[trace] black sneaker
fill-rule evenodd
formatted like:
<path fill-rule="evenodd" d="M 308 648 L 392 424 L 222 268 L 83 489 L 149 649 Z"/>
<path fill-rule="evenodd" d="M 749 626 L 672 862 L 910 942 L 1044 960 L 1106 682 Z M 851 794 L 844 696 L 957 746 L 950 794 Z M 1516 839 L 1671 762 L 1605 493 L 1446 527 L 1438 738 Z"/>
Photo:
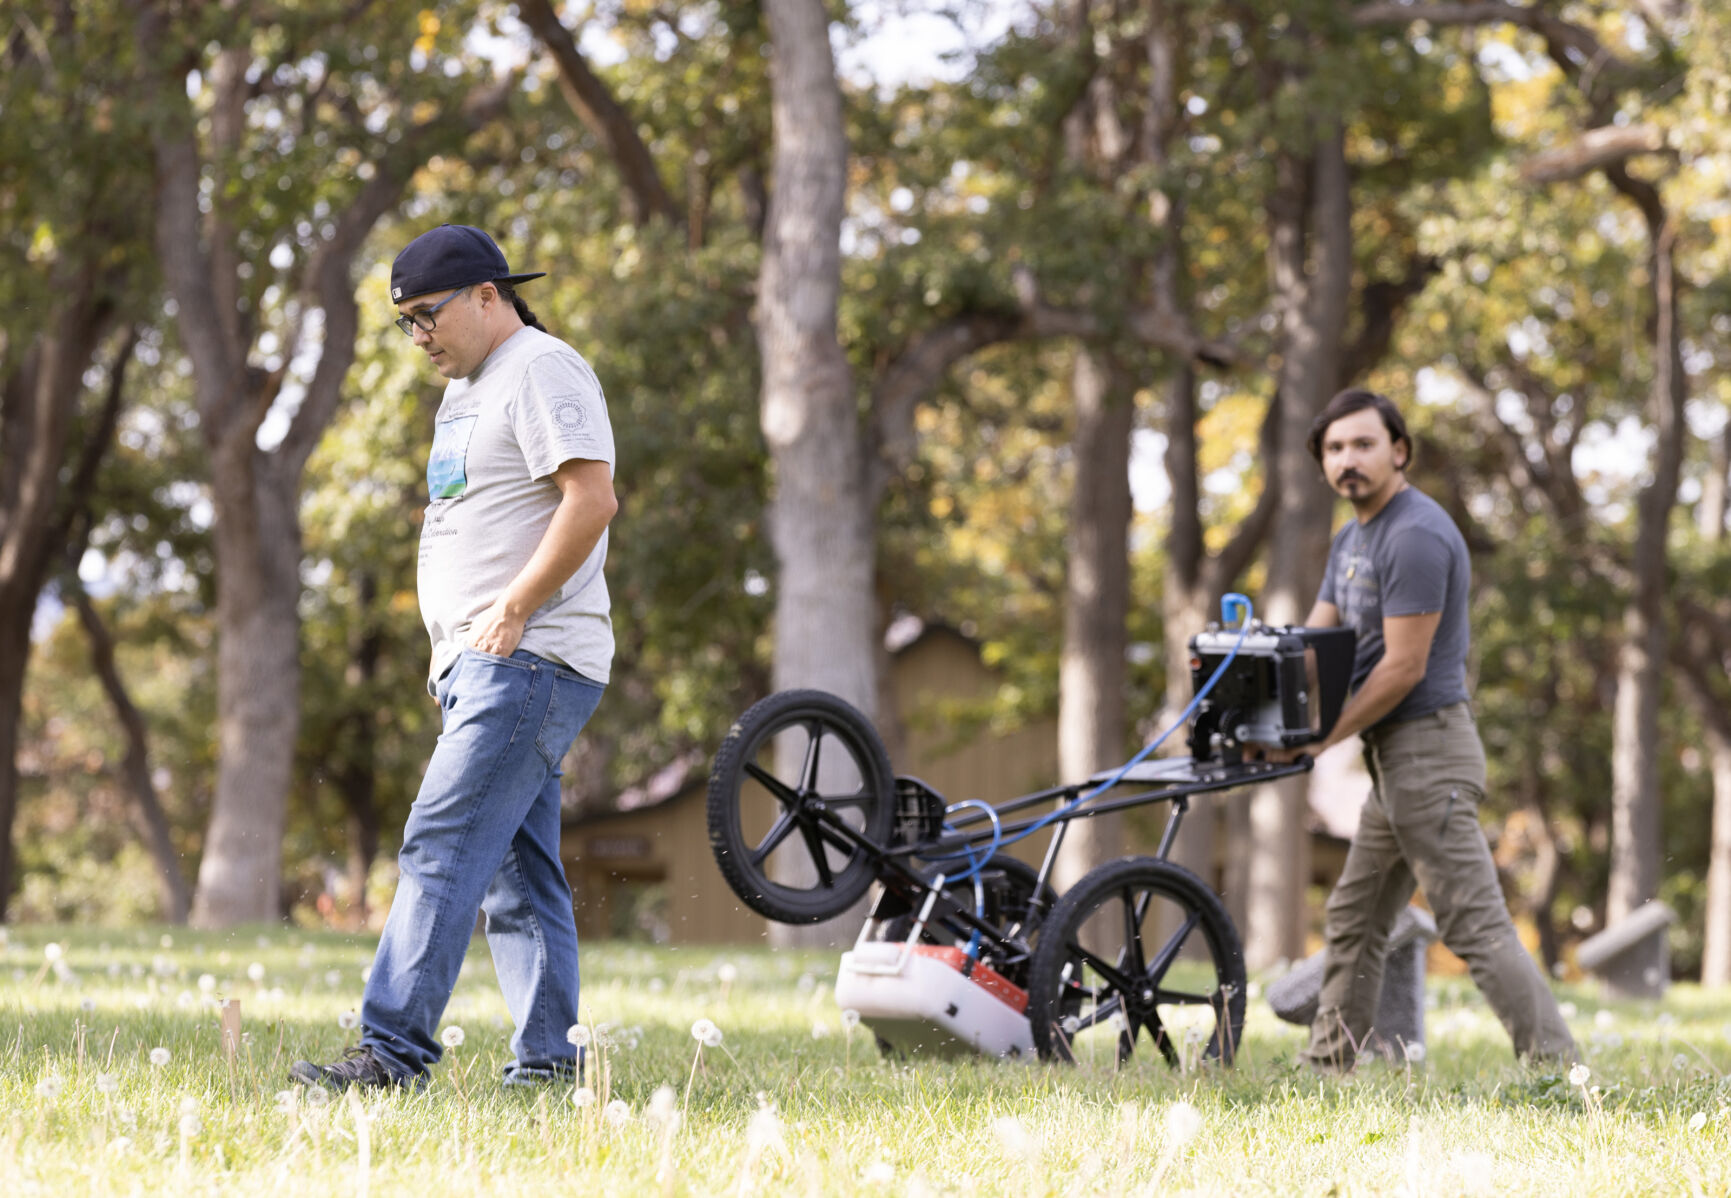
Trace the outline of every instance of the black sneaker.
<path fill-rule="evenodd" d="M 541 1065 L 525 1066 L 514 1062 L 504 1068 L 503 1085 L 508 1088 L 536 1088 L 548 1085 L 580 1086 L 584 1084 L 586 1054 L 584 1048 L 578 1048 L 576 1062 L 562 1061 Z"/>
<path fill-rule="evenodd" d="M 304 1060 L 295 1062 L 288 1071 L 295 1081 L 311 1086 L 315 1085 L 334 1090 L 342 1090 L 352 1085 L 368 1088 L 386 1088 L 394 1086 L 411 1086 L 417 1088 L 424 1082 L 422 1078 L 398 1073 L 392 1070 L 368 1047 L 356 1046 L 346 1050 L 341 1060 L 328 1065 L 320 1066 Z"/>

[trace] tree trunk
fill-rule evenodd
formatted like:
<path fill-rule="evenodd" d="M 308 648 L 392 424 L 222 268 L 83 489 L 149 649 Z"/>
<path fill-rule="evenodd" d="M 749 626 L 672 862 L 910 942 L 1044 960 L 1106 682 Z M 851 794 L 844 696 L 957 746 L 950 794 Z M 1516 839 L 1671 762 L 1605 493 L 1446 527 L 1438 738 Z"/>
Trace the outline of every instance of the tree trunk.
<path fill-rule="evenodd" d="M 218 461 L 211 480 L 216 514 L 213 532 L 217 578 L 217 709 L 218 765 L 215 803 L 201 858 L 192 921 L 196 926 L 213 927 L 281 918 L 281 846 L 300 715 L 299 615 L 301 537 L 298 519 L 298 468 L 286 480 L 272 459 L 248 444 L 232 454 L 240 463 Z"/>
<path fill-rule="evenodd" d="M 0 383 L 0 916 L 2 920 L 17 882 L 12 832 L 19 798 L 16 756 L 23 687 L 30 651 L 30 630 L 38 597 L 53 569 L 69 521 L 63 476 L 83 376 L 115 310 L 112 301 L 100 293 L 105 282 L 93 267 L 85 267 L 69 277 L 58 271 L 53 282 L 63 296 L 59 310 L 40 334 L 10 361 Z M 71 489 L 88 486 L 99 447 L 87 446 Z"/>
<path fill-rule="evenodd" d="M 1653 338 L 1655 370 L 1649 406 L 1657 435 L 1653 478 L 1640 494 L 1633 560 L 1634 594 L 1624 614 L 1624 641 L 1619 652 L 1617 694 L 1613 715 L 1612 836 L 1606 915 L 1611 926 L 1657 895 L 1661 864 L 1660 721 L 1666 647 L 1664 607 L 1669 587 L 1667 537 L 1680 477 L 1685 421 L 1686 376 L 1683 370 L 1674 251 L 1675 231 L 1649 185 L 1632 180 L 1622 188 L 1644 209 L 1652 239 Z"/>
<path fill-rule="evenodd" d="M 163 920 L 177 925 L 186 923 L 190 908 L 190 889 L 180 869 L 168 819 L 152 780 L 149 764 L 148 731 L 142 715 L 132 701 L 117 666 L 114 639 L 84 589 L 74 584 L 62 590 L 77 612 L 90 642 L 92 661 L 127 741 L 122 773 L 130 793 L 138 831 L 156 869 Z"/>
<path fill-rule="evenodd" d="M 836 693 L 872 717 L 877 693 L 873 633 L 878 624 L 874 598 L 875 516 L 869 502 L 862 438 L 851 371 L 837 337 L 837 312 L 840 289 L 840 232 L 845 194 L 847 150 L 826 11 L 817 0 L 766 0 L 772 45 L 773 185 L 761 268 L 757 325 L 763 372 L 761 420 L 775 476 L 769 521 L 778 563 L 774 679 L 776 688 L 815 687 Z M 808 927 L 770 926 L 775 944 L 831 944 L 851 935 L 859 920 L 852 914 Z M 777 762 L 785 776 L 797 773 L 797 764 Z"/>
<path fill-rule="evenodd" d="M 383 646 L 383 637 L 373 613 L 378 589 L 376 576 L 365 570 L 357 578 L 356 607 L 362 618 L 349 644 L 351 661 L 345 669 L 344 683 L 349 693 L 362 699 L 346 713 L 345 726 L 334 739 L 341 747 L 341 764 L 334 781 L 346 809 L 347 853 L 346 867 L 356 926 L 366 928 L 369 916 L 367 882 L 380 845 L 381 823 L 377 802 L 377 770 L 372 731 L 375 715 L 371 702 Z"/>
<path fill-rule="evenodd" d="M 1731 737 L 1725 729 L 1713 728 L 1707 734 L 1713 786 L 1713 803 L 1709 865 L 1706 884 L 1701 985 L 1711 987 L 1731 986 Z"/>
<path fill-rule="evenodd" d="M 1301 623 L 1314 599 L 1326 560 L 1333 499 L 1304 447 L 1310 423 L 1336 389 L 1352 274 L 1351 209 L 1343 136 L 1338 123 L 1319 121 L 1309 160 L 1282 153 L 1277 164 L 1277 186 L 1270 203 L 1270 267 L 1281 318 L 1281 363 L 1278 387 L 1282 401 L 1278 447 L 1279 499 L 1260 614 L 1269 624 Z M 1308 875 L 1307 780 L 1303 775 L 1254 790 L 1249 807 L 1249 869 L 1245 932 L 1246 964 L 1253 969 L 1303 956 Z"/>
<path fill-rule="evenodd" d="M 1059 681 L 1058 751 L 1060 779 L 1079 782 L 1096 772 L 1123 764 L 1126 738 L 1125 686 L 1129 589 L 1127 547 L 1131 509 L 1128 467 L 1135 401 L 1121 373 L 1106 355 L 1078 344 L 1073 369 L 1073 485 L 1064 604 L 1064 628 Z M 1126 836 L 1122 812 L 1068 822 L 1063 846 L 1054 869 L 1053 885 L 1062 894 L 1091 868 L 1124 852 Z"/>

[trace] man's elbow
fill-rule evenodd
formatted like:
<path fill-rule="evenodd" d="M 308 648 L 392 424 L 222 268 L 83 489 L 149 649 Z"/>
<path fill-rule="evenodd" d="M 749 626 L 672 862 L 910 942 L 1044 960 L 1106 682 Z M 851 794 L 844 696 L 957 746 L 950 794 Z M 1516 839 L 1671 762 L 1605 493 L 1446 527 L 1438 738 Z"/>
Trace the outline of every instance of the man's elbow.
<path fill-rule="evenodd" d="M 1426 662 L 1422 659 L 1402 659 L 1389 662 L 1392 679 L 1400 688 L 1403 694 L 1417 686 L 1424 678 L 1426 671 Z"/>
<path fill-rule="evenodd" d="M 619 510 L 619 504 L 616 493 L 610 485 L 599 490 L 595 496 L 594 503 L 594 509 L 604 524 L 610 523 Z"/>

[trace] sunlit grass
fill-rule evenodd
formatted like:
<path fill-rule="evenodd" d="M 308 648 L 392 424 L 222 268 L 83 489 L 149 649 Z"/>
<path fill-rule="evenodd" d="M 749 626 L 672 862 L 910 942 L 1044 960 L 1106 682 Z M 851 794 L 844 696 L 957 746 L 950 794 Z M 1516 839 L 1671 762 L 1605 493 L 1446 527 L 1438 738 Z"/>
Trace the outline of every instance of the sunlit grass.
<path fill-rule="evenodd" d="M 911 1065 L 882 1062 L 867 1028 L 848 1024 L 831 997 L 837 954 L 596 945 L 584 948 L 584 1020 L 596 1042 L 581 1106 L 570 1084 L 524 1093 L 499 1086 L 510 1028 L 483 943 L 476 943 L 443 1025 L 464 1029 L 427 1091 L 335 1099 L 289 1085 L 286 1066 L 298 1057 L 327 1061 L 352 1041 L 371 940 L 270 928 L 228 933 L 10 928 L 0 958 L 0 1194 L 173 1193 L 852 1194 L 1090 1195 L 1116 1193 L 1727 1194 L 1731 1180 L 1731 995 L 1677 986 L 1662 1004 L 1604 1004 L 1586 987 L 1564 992 L 1587 1071 L 1575 1078 L 1516 1067 L 1500 1029 L 1466 983 L 1432 983 L 1428 1054 L 1415 1067 L 1368 1066 L 1347 1083 L 1317 1080 L 1292 1067 L 1302 1037 L 1253 997 L 1239 1067 L 1170 1070 L 1145 1059 L 1118 1073 L 1106 1057 L 1074 1068 L 934 1060 Z M 244 1035 L 232 1060 L 222 1046 L 217 1003 L 240 1000 Z"/>

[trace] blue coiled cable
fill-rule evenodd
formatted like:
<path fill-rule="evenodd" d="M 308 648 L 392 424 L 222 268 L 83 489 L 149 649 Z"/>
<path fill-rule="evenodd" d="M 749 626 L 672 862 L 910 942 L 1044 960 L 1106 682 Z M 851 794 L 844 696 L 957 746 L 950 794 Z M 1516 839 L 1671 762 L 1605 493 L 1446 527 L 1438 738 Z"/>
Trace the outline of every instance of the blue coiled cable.
<path fill-rule="evenodd" d="M 1235 609 L 1240 621 L 1239 635 L 1229 652 L 1179 716 L 1177 720 L 1098 786 L 1057 808 L 1012 837 L 1004 838 L 998 813 L 988 804 L 976 799 L 962 800 L 945 808 L 946 815 L 971 806 L 986 812 L 993 826 L 991 846 L 983 852 L 972 846 L 965 846 L 955 852 L 933 855 L 935 860 L 965 857 L 970 863 L 966 870 L 945 882 L 964 882 L 977 876 L 990 857 L 1006 844 L 1014 843 L 1042 829 L 1117 785 L 1129 771 L 1155 751 L 1170 735 L 1188 721 L 1237 656 L 1252 623 L 1254 606 L 1246 595 L 1228 592 L 1221 599 L 1222 622 L 1231 623 Z M 976 957 L 981 936 L 975 932 L 966 955 Z M 960 832 L 946 822 L 941 828 L 944 833 Z M 983 918 L 982 902 L 976 901 L 976 915 Z"/>

